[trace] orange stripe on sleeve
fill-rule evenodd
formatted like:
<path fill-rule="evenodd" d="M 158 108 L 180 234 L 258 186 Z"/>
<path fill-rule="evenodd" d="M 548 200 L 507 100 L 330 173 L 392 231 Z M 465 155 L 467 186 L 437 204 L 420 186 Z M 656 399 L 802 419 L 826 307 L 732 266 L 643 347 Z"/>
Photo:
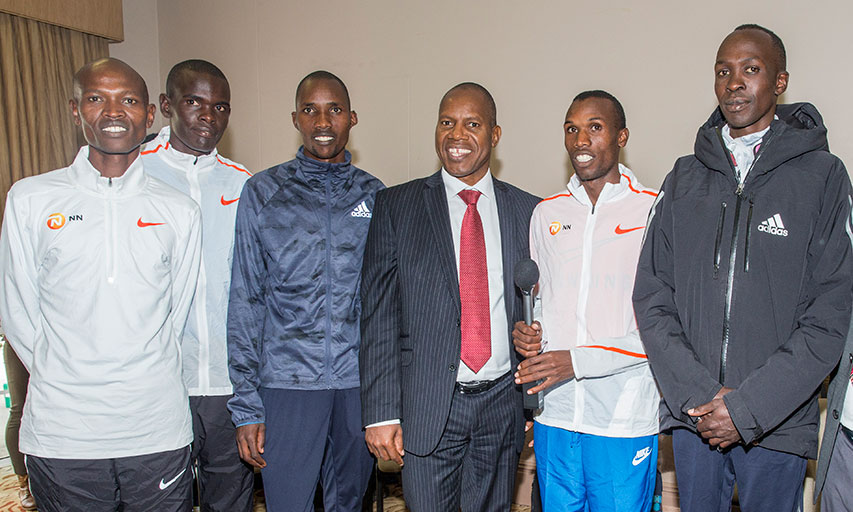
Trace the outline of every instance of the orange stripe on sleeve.
<path fill-rule="evenodd" d="M 539 204 L 562 197 L 567 197 L 565 198 L 571 197 L 572 193 L 567 193 L 569 194 L 558 194 L 554 196 L 546 198 L 542 200 L 541 200 Z"/>
<path fill-rule="evenodd" d="M 590 346 L 585 345 L 576 348 L 593 348 L 605 350 L 614 352 L 625 355 L 642 359 L 648 359 L 647 355 L 639 353 L 636 353 L 621 349 L 613 347 L 601 346 Z"/>
<path fill-rule="evenodd" d="M 658 194 L 649 190 L 639 190 L 634 188 L 631 181 L 630 177 L 625 174 L 622 174 L 623 178 L 624 176 L 628 182 L 629 189 L 634 192 L 639 194 L 640 193 L 644 193 L 650 195 L 656 198 Z"/>
<path fill-rule="evenodd" d="M 165 147 L 161 144 L 155 148 L 151 150 L 142 151 L 141 154 L 144 155 L 155 153 L 161 149 L 162 149 Z"/>
<path fill-rule="evenodd" d="M 240 167 L 236 165 L 230 164 L 224 161 L 217 155 L 217 161 L 221 164 L 232 168 L 237 170 L 237 171 L 245 173 L 250 176 L 253 176 L 253 174 L 247 170 Z"/>

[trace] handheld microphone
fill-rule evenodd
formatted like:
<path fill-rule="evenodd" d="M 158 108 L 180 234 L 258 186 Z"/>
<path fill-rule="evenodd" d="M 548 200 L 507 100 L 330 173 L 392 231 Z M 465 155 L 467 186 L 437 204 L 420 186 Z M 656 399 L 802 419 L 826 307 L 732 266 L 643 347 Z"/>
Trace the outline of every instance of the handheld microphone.
<path fill-rule="evenodd" d="M 530 326 L 533 322 L 533 310 L 534 302 L 533 291 L 540 277 L 540 273 L 537 265 L 531 258 L 524 258 L 516 263 L 514 271 L 514 283 L 520 290 L 522 295 L 522 299 L 524 322 Z M 530 395 L 526 392 L 534 386 L 534 382 L 522 385 L 523 395 L 523 405 L 525 409 L 533 410 L 539 407 L 538 395 Z"/>
<path fill-rule="evenodd" d="M 514 280 L 515 284 L 520 290 L 522 294 L 522 299 L 524 320 L 526 324 L 532 325 L 533 321 L 533 309 L 534 303 L 533 290 L 539 279 L 540 273 L 537 265 L 531 258 L 525 258 L 516 263 L 514 273 Z"/>

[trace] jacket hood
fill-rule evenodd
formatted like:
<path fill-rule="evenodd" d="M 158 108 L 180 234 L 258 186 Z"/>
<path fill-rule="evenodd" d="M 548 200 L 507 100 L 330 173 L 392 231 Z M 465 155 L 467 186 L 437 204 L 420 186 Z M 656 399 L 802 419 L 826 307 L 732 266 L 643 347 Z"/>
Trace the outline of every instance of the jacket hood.
<path fill-rule="evenodd" d="M 770 129 L 764 137 L 762 144 L 772 144 L 773 151 L 762 153 L 760 160 L 756 160 L 754 172 L 758 174 L 774 169 L 785 162 L 811 151 L 829 151 L 826 128 L 818 111 L 811 103 L 778 104 L 776 112 L 777 119 L 771 122 Z M 707 122 L 699 128 L 694 148 L 695 157 L 709 168 L 726 173 L 731 171 L 728 155 L 722 142 L 720 130 L 725 124 L 725 120 L 719 107 L 714 110 Z"/>

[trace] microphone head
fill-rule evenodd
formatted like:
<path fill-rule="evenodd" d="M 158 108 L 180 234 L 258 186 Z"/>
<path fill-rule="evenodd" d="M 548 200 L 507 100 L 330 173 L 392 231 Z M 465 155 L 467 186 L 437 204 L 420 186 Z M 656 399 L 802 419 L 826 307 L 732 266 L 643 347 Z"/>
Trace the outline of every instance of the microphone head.
<path fill-rule="evenodd" d="M 531 258 L 526 258 L 516 262 L 514 269 L 514 282 L 517 287 L 523 291 L 528 292 L 533 289 L 539 279 L 540 273 L 537 265 Z"/>

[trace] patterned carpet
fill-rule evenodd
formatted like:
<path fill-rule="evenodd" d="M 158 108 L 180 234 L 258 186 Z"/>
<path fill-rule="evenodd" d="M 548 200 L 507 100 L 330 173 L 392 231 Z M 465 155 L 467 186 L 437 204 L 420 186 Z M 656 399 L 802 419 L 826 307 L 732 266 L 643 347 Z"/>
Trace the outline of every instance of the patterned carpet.
<path fill-rule="evenodd" d="M 20 512 L 24 510 L 20 505 L 17 495 L 17 480 L 12 470 L 11 466 L 0 466 L 0 512 Z"/>

